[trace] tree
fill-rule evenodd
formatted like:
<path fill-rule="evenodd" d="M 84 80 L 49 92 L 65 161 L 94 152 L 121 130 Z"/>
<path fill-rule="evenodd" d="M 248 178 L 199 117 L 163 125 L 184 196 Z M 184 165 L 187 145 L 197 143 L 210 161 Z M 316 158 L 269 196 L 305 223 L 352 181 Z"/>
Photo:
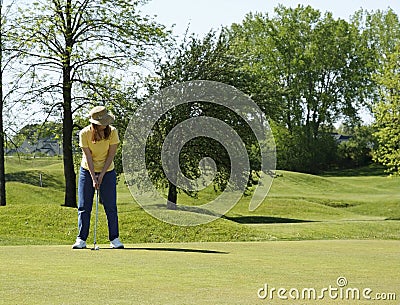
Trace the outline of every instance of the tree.
<path fill-rule="evenodd" d="M 156 71 L 158 83 L 154 91 L 189 81 L 203 80 L 216 81 L 226 84 L 236 84 L 245 78 L 237 69 L 237 59 L 229 54 L 229 42 L 226 35 L 223 31 L 218 35 L 211 31 L 201 39 L 192 36 L 186 37 L 181 44 L 167 52 L 167 59 L 160 62 Z M 146 144 L 146 164 L 149 171 L 149 175 L 154 184 L 163 189 L 168 188 L 167 201 L 169 208 L 175 208 L 180 190 L 191 196 L 196 196 L 197 192 L 177 188 L 175 172 L 172 173 L 172 177 L 167 177 L 162 166 L 162 146 L 168 134 L 180 123 L 191 118 L 212 117 L 224 122 L 233 128 L 245 143 L 249 154 L 252 146 L 256 141 L 250 129 L 239 115 L 219 105 L 205 101 L 196 100 L 178 106 L 164 114 L 157 122 Z M 217 171 L 213 181 L 216 190 L 224 190 L 227 185 L 231 168 L 229 155 L 222 145 L 216 141 L 203 136 L 199 136 L 192 139 L 183 146 L 178 156 L 169 157 L 179 159 L 179 166 L 184 176 L 194 180 L 201 175 L 199 165 L 205 157 L 214 160 Z M 252 169 L 259 170 L 259 154 L 255 153 L 250 165 Z M 235 181 L 249 180 L 249 176 L 243 177 L 236 176 Z"/>
<path fill-rule="evenodd" d="M 139 92 L 142 84 L 136 84 L 125 89 L 127 90 L 114 93 L 112 97 L 112 103 L 110 103 L 108 107 L 111 112 L 117 115 L 117 118 L 113 124 L 117 128 L 120 140 L 124 139 L 126 130 L 132 115 L 144 100 L 146 96 L 140 96 Z M 117 175 L 117 178 L 123 172 L 122 153 L 122 145 L 119 145 L 114 160 L 114 164 Z"/>
<path fill-rule="evenodd" d="M 340 19 L 335 20 L 329 12 L 323 15 L 317 10 L 309 7 L 286 8 L 280 4 L 275 10 L 276 15 L 272 18 L 263 14 L 249 14 L 241 24 L 232 26 L 231 31 L 233 50 L 237 49 L 236 53 L 244 56 L 242 69 L 254 74 L 253 81 L 254 85 L 248 88 L 251 95 L 270 118 L 276 121 L 277 125 L 287 129 L 292 143 L 285 142 L 286 148 L 293 151 L 285 156 L 297 155 L 302 157 L 287 160 L 286 164 L 291 164 L 290 169 L 315 172 L 328 163 L 332 155 L 330 149 L 334 140 L 328 135 L 334 122 L 344 117 L 351 120 L 358 120 L 358 109 L 364 104 L 370 93 L 370 71 L 366 58 L 360 50 L 361 45 L 358 29 L 350 23 Z M 277 142 L 278 151 L 281 143 Z"/>
<path fill-rule="evenodd" d="M 400 69 L 399 63 L 400 55 L 400 23 L 399 18 L 391 8 L 386 11 L 369 12 L 361 10 L 357 12 L 353 17 L 354 21 L 362 31 L 362 37 L 368 46 L 370 56 L 369 63 L 373 68 L 373 79 L 375 83 L 375 97 L 371 101 L 371 108 L 376 121 L 374 125 L 376 129 L 375 136 L 377 140 L 377 145 L 374 150 L 373 155 L 374 160 L 382 164 L 386 167 L 388 173 L 396 174 L 400 173 L 400 102 L 399 103 L 400 81 L 399 75 Z"/>
<path fill-rule="evenodd" d="M 343 126 L 345 133 L 351 137 L 347 141 L 340 142 L 337 148 L 338 153 L 338 164 L 339 168 L 352 168 L 356 167 L 365 166 L 372 163 L 372 149 L 376 146 L 376 142 L 373 135 L 375 129 L 371 124 L 370 126 L 364 125 L 360 125 L 358 126 Z"/>
<path fill-rule="evenodd" d="M 41 124 L 28 124 L 23 127 L 15 133 L 15 134 L 12 138 L 13 145 L 20 146 L 24 141 L 28 141 L 29 144 L 34 144 L 38 142 L 38 140 L 45 138 L 53 138 L 57 140 L 61 140 L 62 128 L 62 124 L 50 121 L 47 121 Z"/>
<path fill-rule="evenodd" d="M 6 206 L 5 156 L 4 158 L 5 148 L 5 141 L 6 135 L 4 125 L 4 115 L 6 107 L 6 100 L 9 99 L 14 89 L 12 85 L 12 81 L 15 75 L 11 75 L 10 71 L 12 65 L 18 57 L 23 48 L 20 44 L 18 45 L 15 40 L 15 30 L 13 26 L 9 24 L 9 17 L 12 13 L 12 8 L 15 7 L 15 0 L 6 6 L 3 6 L 3 0 L 0 0 L 0 206 Z M 20 75 L 14 78 L 19 79 Z M 12 45 L 17 44 L 17 46 Z"/>
<path fill-rule="evenodd" d="M 5 168 L 4 151 L 4 139 L 5 139 L 3 123 L 3 107 L 4 109 L 3 102 L 3 12 L 3 2 L 4 1 L 0 0 L 0 206 L 5 206 L 6 204 Z"/>
<path fill-rule="evenodd" d="M 386 167 L 386 171 L 391 174 L 400 175 L 400 40 L 397 46 L 397 48 L 392 54 L 388 54 L 387 61 L 384 66 L 384 73 L 378 77 L 378 82 L 381 87 L 381 100 L 374 106 L 373 111 L 376 119 L 375 126 L 377 130 L 374 134 L 377 139 L 378 146 L 374 152 L 374 160 L 382 164 Z"/>
<path fill-rule="evenodd" d="M 184 41 L 176 48 L 170 49 L 167 55 L 169 58 L 160 64 L 156 74 L 159 78 L 159 88 L 161 89 L 187 81 L 196 80 L 215 80 L 229 77 L 229 72 L 232 67 L 229 61 L 224 62 L 227 46 L 222 34 L 217 39 L 214 32 L 210 31 L 203 39 L 199 39 L 193 36 L 185 37 Z M 199 105 L 187 104 L 174 109 L 174 111 L 164 116 L 157 125 L 157 131 L 150 140 L 154 148 L 162 148 L 157 144 L 162 142 L 171 130 L 180 122 L 191 117 L 192 108 Z M 170 208 L 174 208 L 177 203 L 178 190 L 174 179 L 167 179 L 161 166 L 161 149 L 150 150 L 151 156 L 147 159 L 153 161 L 149 163 L 151 170 L 151 178 L 155 183 L 161 187 L 168 187 L 167 201 Z M 204 139 L 195 139 L 196 145 L 192 142 L 190 146 L 186 146 L 185 151 L 180 154 L 179 159 L 184 172 L 189 177 L 195 177 L 199 174 L 197 165 L 199 161 L 199 152 L 190 151 L 189 147 L 202 147 L 200 141 L 204 143 Z M 188 192 L 189 196 L 194 194 Z M 159 160 L 159 162 L 154 162 L 154 160 Z"/>
<path fill-rule="evenodd" d="M 63 158 L 65 182 L 65 206 L 76 207 L 76 178 L 74 169 L 72 143 L 73 129 L 73 117 L 75 113 L 83 108 L 87 108 L 88 104 L 104 103 L 103 97 L 104 91 L 109 92 L 109 83 L 115 84 L 123 80 L 134 81 L 134 72 L 128 68 L 142 65 L 166 35 L 163 27 L 155 23 L 147 17 L 142 17 L 138 11 L 138 7 L 145 1 L 105 0 L 47 0 L 33 3 L 30 7 L 21 9 L 21 17 L 19 21 L 21 28 L 20 36 L 27 41 L 30 50 L 25 53 L 27 61 L 32 73 L 32 86 L 31 94 L 51 113 L 61 113 L 63 126 Z"/>

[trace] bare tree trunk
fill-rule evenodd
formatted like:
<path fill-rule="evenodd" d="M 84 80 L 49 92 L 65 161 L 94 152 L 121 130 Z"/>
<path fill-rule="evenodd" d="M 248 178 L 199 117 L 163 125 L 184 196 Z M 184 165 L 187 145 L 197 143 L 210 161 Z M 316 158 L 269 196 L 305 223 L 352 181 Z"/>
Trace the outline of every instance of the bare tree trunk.
<path fill-rule="evenodd" d="M 0 86 L 1 91 L 0 96 L 0 206 L 5 206 L 6 204 L 6 199 L 5 170 L 4 143 L 4 139 L 3 116 L 3 97 L 2 86 L 1 84 Z M 0 83 L 2 84 L 2 72 L 0 72 Z"/>
<path fill-rule="evenodd" d="M 167 205 L 167 209 L 174 210 L 176 209 L 177 199 L 177 189 L 176 185 L 171 182 L 169 182 L 168 197 Z"/>
<path fill-rule="evenodd" d="M 74 169 L 72 141 L 73 121 L 72 117 L 71 104 L 64 101 L 63 129 L 63 162 L 64 166 L 65 188 L 65 198 L 64 205 L 68 207 L 77 207 L 76 198 L 76 175 Z M 69 93 L 64 91 L 64 98 L 69 97 L 71 100 L 70 90 Z"/>
<path fill-rule="evenodd" d="M 5 166 L 5 160 L 4 153 L 5 155 L 4 146 L 4 139 L 3 116 L 3 102 L 2 85 L 0 85 L 1 90 L 0 97 L 0 206 L 5 206 L 6 204 L 6 197 Z M 2 73 L 0 76 L 0 81 L 2 84 Z"/>
<path fill-rule="evenodd" d="M 63 81 L 63 162 L 64 166 L 65 188 L 65 200 L 64 205 L 68 207 L 76 207 L 76 176 L 74 168 L 73 156 L 72 139 L 73 129 L 72 106 L 72 93 L 71 95 L 72 87 L 72 83 L 70 79 L 70 67 L 68 66 L 64 68 L 63 75 L 64 80 Z"/>
<path fill-rule="evenodd" d="M 73 155 L 72 140 L 73 126 L 72 109 L 72 95 L 71 68 L 69 64 L 69 60 L 68 59 L 63 71 L 63 162 L 64 166 L 65 188 L 65 198 L 64 205 L 68 207 L 77 207 L 76 198 L 76 175 L 74 169 Z"/>
<path fill-rule="evenodd" d="M 3 36 L 2 29 L 2 23 L 0 26 L 0 206 L 6 206 L 6 197 L 5 172 L 4 143 L 5 135 L 4 137 L 3 114 L 3 75 L 3 62 L 2 53 L 3 47 L 2 34 Z M 0 2 L 0 20 L 2 16 L 2 0 Z"/>

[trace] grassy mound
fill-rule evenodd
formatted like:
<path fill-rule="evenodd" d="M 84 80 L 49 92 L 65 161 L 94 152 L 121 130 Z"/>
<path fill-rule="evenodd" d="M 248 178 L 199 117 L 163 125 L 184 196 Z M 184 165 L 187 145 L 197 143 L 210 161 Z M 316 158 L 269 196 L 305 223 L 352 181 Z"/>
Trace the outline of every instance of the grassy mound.
<path fill-rule="evenodd" d="M 279 171 L 269 194 L 257 210 L 253 212 L 248 211 L 250 197 L 243 197 L 238 203 L 226 216 L 211 223 L 194 227 L 181 227 L 168 224 L 151 217 L 136 204 L 122 180 L 118 186 L 118 198 L 121 238 L 125 243 L 160 242 L 189 242 L 293 240 L 318 239 L 400 239 L 400 194 L 398 190 L 399 178 L 389 178 L 374 171 L 367 171 L 367 176 L 340 172 L 323 176 L 319 176 L 283 171 Z M 12 245 L 71 244 L 77 233 L 77 213 L 75 209 L 62 207 L 64 196 L 62 166 L 61 160 L 53 159 L 41 159 L 21 160 L 10 158 L 6 160 L 7 178 L 7 207 L 0 207 L 0 245 Z M 180 193 L 178 202 L 184 204 L 200 203 L 215 195 L 212 191 L 206 190 L 195 200 Z M 107 242 L 107 232 L 106 219 L 101 206 L 100 211 L 98 234 L 99 242 Z M 180 211 L 170 211 L 179 215 Z M 40 187 L 40 176 L 43 182 Z"/>

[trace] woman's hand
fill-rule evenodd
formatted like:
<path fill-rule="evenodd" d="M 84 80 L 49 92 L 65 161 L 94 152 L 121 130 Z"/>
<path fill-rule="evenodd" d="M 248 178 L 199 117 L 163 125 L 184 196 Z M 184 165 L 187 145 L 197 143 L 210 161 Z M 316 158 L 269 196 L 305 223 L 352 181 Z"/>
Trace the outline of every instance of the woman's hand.
<path fill-rule="evenodd" d="M 93 188 L 95 189 L 99 189 L 100 187 L 99 179 L 97 178 L 100 176 L 96 175 L 94 176 L 92 176 Z"/>
<path fill-rule="evenodd" d="M 97 177 L 98 188 L 100 188 L 100 187 L 102 183 L 102 181 L 104 177 L 105 173 L 101 172 L 103 173 L 100 173 Z"/>

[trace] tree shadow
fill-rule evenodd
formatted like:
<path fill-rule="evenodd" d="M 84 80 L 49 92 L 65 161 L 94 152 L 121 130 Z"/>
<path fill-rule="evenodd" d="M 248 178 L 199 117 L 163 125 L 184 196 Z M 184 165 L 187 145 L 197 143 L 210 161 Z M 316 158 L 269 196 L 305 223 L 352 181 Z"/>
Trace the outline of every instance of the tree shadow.
<path fill-rule="evenodd" d="M 203 215 L 212 217 L 216 218 L 220 218 L 232 221 L 237 223 L 244 224 L 263 224 L 284 223 L 304 223 L 315 222 L 317 221 L 298 219 L 286 218 L 263 216 L 228 216 L 219 214 L 209 210 L 194 206 L 184 206 L 176 205 L 176 209 L 171 211 L 180 211 Z M 155 204 L 151 206 L 152 208 L 168 210 L 166 205 Z"/>
<path fill-rule="evenodd" d="M 200 214 L 215 217 L 219 217 L 222 215 L 210 210 L 195 206 L 189 206 L 181 205 L 177 204 L 173 209 L 167 207 L 167 206 L 166 202 L 164 206 L 164 204 L 160 204 L 148 205 L 147 207 L 161 210 L 174 211 L 180 211 L 184 212 Z"/>
<path fill-rule="evenodd" d="M 44 173 L 38 170 L 32 170 L 28 171 L 22 171 L 10 173 L 6 173 L 5 176 L 6 181 L 11 182 L 18 182 L 35 186 L 42 187 L 63 188 L 63 183 L 60 181 L 58 176 L 49 174 L 48 173 Z"/>
<path fill-rule="evenodd" d="M 122 249 L 102 248 L 101 250 L 125 250 L 146 251 L 154 251 L 175 252 L 194 253 L 211 254 L 229 254 L 229 252 L 219 251 L 215 250 L 199 249 L 179 248 L 177 248 L 167 247 L 168 248 L 161 247 L 126 247 Z"/>
<path fill-rule="evenodd" d="M 385 177 L 389 174 L 385 172 L 385 168 L 383 166 L 374 164 L 372 165 L 354 168 L 345 169 L 337 170 L 326 171 L 320 174 L 320 176 L 327 177 L 362 177 L 371 176 L 380 177 L 378 176 Z"/>
<path fill-rule="evenodd" d="M 286 218 L 275 217 L 261 216 L 223 216 L 224 219 L 230 220 L 237 223 L 244 224 L 263 224 L 284 223 L 304 223 L 313 222 L 315 221 L 307 220 L 296 219 Z"/>

